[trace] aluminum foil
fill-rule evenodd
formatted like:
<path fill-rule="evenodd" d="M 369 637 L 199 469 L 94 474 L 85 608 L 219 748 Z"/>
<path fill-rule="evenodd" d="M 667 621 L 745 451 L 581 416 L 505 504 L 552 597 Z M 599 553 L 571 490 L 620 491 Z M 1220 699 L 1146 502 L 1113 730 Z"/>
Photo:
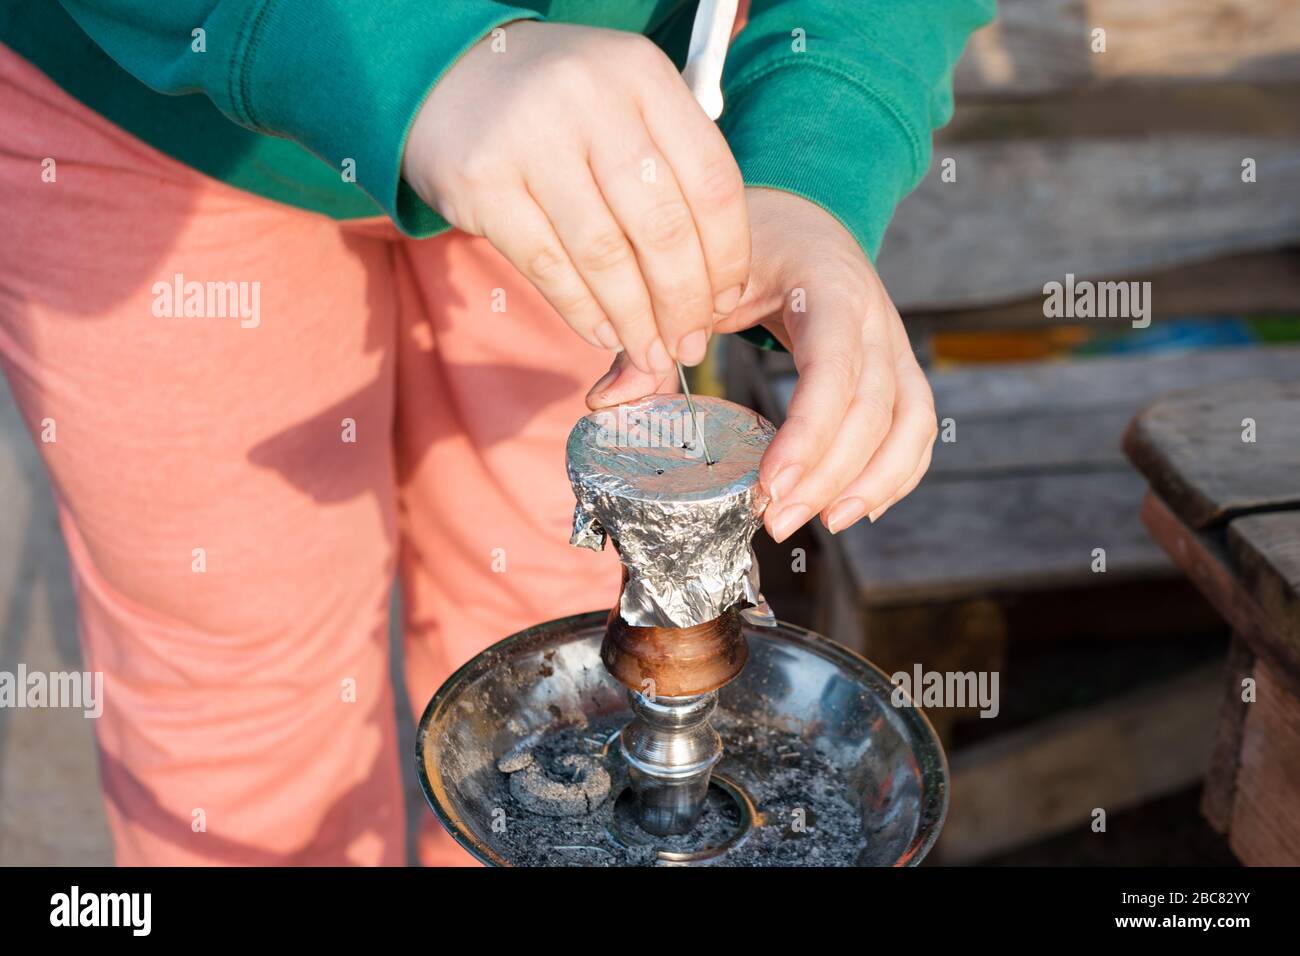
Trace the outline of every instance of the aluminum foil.
<path fill-rule="evenodd" d="M 628 625 L 686 627 L 708 622 L 739 602 L 753 605 L 743 613 L 755 624 L 776 623 L 760 592 L 758 564 L 750 544 L 768 501 L 758 484 L 758 463 L 775 433 L 773 425 L 753 411 L 720 399 L 700 395 L 694 401 L 714 464 L 707 466 L 683 395 L 657 395 L 586 416 L 575 425 L 567 444 L 568 472 L 577 500 L 571 544 L 600 551 L 611 538 L 628 573 L 619 610 Z"/>

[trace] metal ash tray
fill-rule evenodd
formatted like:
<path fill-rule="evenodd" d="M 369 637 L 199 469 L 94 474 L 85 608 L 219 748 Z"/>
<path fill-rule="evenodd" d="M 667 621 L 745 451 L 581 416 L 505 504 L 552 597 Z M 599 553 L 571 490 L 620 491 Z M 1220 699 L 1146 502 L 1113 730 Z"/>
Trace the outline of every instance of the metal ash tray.
<path fill-rule="evenodd" d="M 607 674 L 599 655 L 607 614 L 598 612 L 541 624 L 501 641 L 461 668 L 437 693 L 422 716 L 417 737 L 416 770 L 431 807 L 456 840 L 478 859 L 491 865 L 708 865 L 741 866 L 842 865 L 916 865 L 937 837 L 947 806 L 947 767 L 939 742 L 920 710 L 890 704 L 894 687 L 880 670 L 838 644 L 794 626 L 745 627 L 751 655 L 742 674 L 722 689 L 714 723 L 724 742 L 724 757 L 715 770 L 705 812 L 692 833 L 657 838 L 637 828 L 615 737 L 632 716 L 624 687 Z M 579 795 L 577 803 L 558 801 L 559 817 L 531 796 L 509 770 L 530 762 L 542 797 Z"/>

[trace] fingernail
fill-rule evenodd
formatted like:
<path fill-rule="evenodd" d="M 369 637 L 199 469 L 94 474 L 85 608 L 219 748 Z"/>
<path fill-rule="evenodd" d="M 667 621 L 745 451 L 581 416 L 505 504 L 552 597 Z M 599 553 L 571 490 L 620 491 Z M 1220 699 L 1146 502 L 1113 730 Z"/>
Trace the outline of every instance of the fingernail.
<path fill-rule="evenodd" d="M 714 301 L 714 308 L 717 313 L 727 315 L 735 310 L 743 294 L 743 286 L 737 285 L 718 294 Z"/>
<path fill-rule="evenodd" d="M 866 502 L 856 497 L 850 497 L 842 500 L 834 505 L 827 515 L 826 526 L 833 535 L 860 518 L 866 510 Z"/>
<path fill-rule="evenodd" d="M 593 385 L 587 394 L 590 396 L 595 396 L 606 390 L 615 380 L 618 376 L 621 369 L 617 368 L 612 368 Z"/>
<path fill-rule="evenodd" d="M 698 330 L 683 337 L 678 343 L 677 354 L 680 361 L 686 366 L 694 366 L 703 361 L 707 350 L 708 336 L 703 330 Z"/>
<path fill-rule="evenodd" d="M 654 372 L 662 375 L 672 370 L 673 362 L 661 340 L 656 338 L 648 351 L 648 360 Z"/>
<path fill-rule="evenodd" d="M 878 508 L 867 515 L 869 522 L 874 523 L 893 505 L 887 504 Z"/>
<path fill-rule="evenodd" d="M 773 501 L 779 503 L 782 499 L 793 491 L 802 475 L 804 468 L 798 464 L 790 464 L 780 470 L 769 488 L 769 493 Z"/>
<path fill-rule="evenodd" d="M 802 504 L 793 504 L 778 512 L 773 519 L 771 527 L 774 540 L 778 543 L 782 542 L 801 526 L 808 521 L 812 514 L 812 510 L 809 506 Z"/>
<path fill-rule="evenodd" d="M 594 329 L 594 335 L 606 349 L 615 350 L 621 350 L 621 343 L 613 326 L 609 321 L 604 321 Z"/>

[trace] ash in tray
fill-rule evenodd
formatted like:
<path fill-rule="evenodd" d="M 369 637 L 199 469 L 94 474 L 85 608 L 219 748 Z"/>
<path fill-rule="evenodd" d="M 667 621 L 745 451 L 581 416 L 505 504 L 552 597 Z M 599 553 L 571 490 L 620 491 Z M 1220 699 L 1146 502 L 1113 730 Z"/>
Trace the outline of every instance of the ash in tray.
<path fill-rule="evenodd" d="M 660 838 L 644 832 L 635 824 L 633 798 L 614 742 L 603 756 L 606 741 L 622 727 L 615 721 L 558 731 L 529 749 L 510 753 L 498 763 L 506 813 L 503 831 L 492 834 L 497 850 L 518 866 L 618 866 L 663 865 L 658 851 L 689 853 L 723 845 L 742 827 L 742 812 L 731 796 L 717 785 L 712 786 L 701 819 L 690 834 Z M 853 866 L 864 845 L 860 813 L 843 772 L 794 733 L 744 723 L 719 708 L 712 721 L 724 740 L 724 758 L 716 769 L 742 785 L 759 813 L 742 841 L 697 866 Z"/>

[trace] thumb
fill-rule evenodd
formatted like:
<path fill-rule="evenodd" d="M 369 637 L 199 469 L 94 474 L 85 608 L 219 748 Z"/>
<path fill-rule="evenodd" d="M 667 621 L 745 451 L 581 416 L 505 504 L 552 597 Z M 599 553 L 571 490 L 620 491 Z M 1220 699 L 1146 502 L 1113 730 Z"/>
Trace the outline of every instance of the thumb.
<path fill-rule="evenodd" d="M 591 388 L 586 397 L 586 405 L 593 411 L 631 401 L 656 393 L 670 393 L 678 390 L 675 370 L 661 377 L 638 370 L 621 350 L 616 356 L 608 372 Z"/>
<path fill-rule="evenodd" d="M 751 280 L 735 310 L 731 314 L 716 321 L 713 328 L 714 332 L 720 334 L 735 333 L 760 325 L 767 329 L 788 351 L 791 345 L 790 338 L 784 324 L 784 314 L 788 297 L 781 286 L 770 281 L 764 281 L 760 275 L 751 275 Z"/>

